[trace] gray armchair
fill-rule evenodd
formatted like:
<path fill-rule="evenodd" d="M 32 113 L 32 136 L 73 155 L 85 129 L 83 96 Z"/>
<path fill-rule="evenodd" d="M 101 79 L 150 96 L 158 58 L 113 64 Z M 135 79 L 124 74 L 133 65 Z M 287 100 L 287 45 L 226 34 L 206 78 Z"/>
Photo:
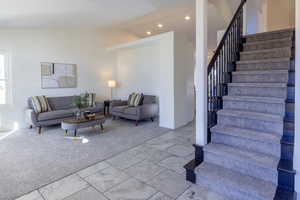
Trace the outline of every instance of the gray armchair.
<path fill-rule="evenodd" d="M 139 121 L 147 119 L 151 119 L 153 121 L 156 116 L 158 116 L 159 108 L 159 106 L 156 100 L 156 96 L 144 95 L 143 101 L 142 105 L 140 105 L 135 107 L 131 106 L 128 105 L 128 101 L 116 100 L 112 101 L 111 104 L 111 115 L 114 117 L 112 118 L 119 117 L 136 121 L 136 125 L 138 125 Z"/>

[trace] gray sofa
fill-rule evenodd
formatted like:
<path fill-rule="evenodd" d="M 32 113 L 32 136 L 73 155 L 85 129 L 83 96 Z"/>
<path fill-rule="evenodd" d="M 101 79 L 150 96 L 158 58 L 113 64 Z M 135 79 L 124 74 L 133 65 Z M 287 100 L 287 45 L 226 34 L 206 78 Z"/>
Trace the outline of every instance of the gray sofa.
<path fill-rule="evenodd" d="M 144 95 L 144 97 L 141 105 L 135 107 L 131 106 L 128 105 L 128 101 L 116 100 L 112 101 L 110 111 L 111 109 L 111 114 L 113 117 L 113 119 L 117 117 L 119 117 L 136 121 L 136 125 L 138 125 L 139 121 L 147 119 L 151 119 L 153 121 L 154 117 L 158 116 L 159 108 L 159 106 L 156 100 L 156 96 Z"/>
<path fill-rule="evenodd" d="M 45 112 L 37 114 L 34 110 L 30 98 L 28 100 L 28 109 L 26 109 L 26 121 L 32 129 L 33 126 L 38 127 L 38 133 L 41 134 L 41 128 L 45 126 L 55 125 L 61 123 L 63 119 L 70 118 L 75 116 L 76 108 L 72 106 L 73 98 L 73 96 L 66 96 L 64 97 L 47 97 L 50 106 L 52 110 L 53 111 L 47 112 Z M 96 101 L 96 105 L 97 106 L 84 109 L 92 112 L 97 113 L 103 114 L 104 112 L 104 104 Z"/>

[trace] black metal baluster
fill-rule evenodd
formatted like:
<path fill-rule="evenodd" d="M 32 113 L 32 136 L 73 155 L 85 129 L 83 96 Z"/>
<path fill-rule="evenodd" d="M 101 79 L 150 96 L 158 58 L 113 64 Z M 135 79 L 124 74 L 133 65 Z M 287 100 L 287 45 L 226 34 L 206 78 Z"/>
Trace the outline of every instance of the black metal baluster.
<path fill-rule="evenodd" d="M 243 7 L 246 1 L 247 0 L 242 0 L 240 5 L 231 22 L 218 46 L 214 55 L 209 64 L 208 68 L 207 89 L 208 87 L 207 99 L 208 103 L 207 107 L 208 113 L 208 128 L 210 128 L 217 123 L 217 119 L 216 115 L 218 110 L 222 109 L 223 106 L 222 97 L 227 94 L 227 85 L 230 81 L 229 73 L 233 70 L 233 62 L 236 62 L 239 58 L 239 54 L 243 40 Z M 210 133 L 209 129 L 208 131 L 209 135 Z M 210 135 L 207 136 L 210 138 Z"/>

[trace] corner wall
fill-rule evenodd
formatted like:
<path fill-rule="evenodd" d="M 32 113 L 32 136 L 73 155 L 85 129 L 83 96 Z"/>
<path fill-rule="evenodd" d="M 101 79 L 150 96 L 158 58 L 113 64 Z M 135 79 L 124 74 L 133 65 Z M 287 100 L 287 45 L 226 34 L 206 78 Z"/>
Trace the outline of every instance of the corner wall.
<path fill-rule="evenodd" d="M 194 48 L 188 42 L 185 37 L 178 33 L 170 32 L 143 39 L 130 43 L 123 44 L 109 49 L 115 55 L 118 62 L 116 69 L 116 74 L 115 78 L 118 84 L 115 94 L 115 98 L 127 99 L 129 94 L 133 92 L 141 92 L 145 94 L 157 95 L 160 107 L 160 117 L 159 122 L 161 127 L 174 129 L 184 125 L 193 120 L 194 111 L 194 101 L 193 81 L 194 63 L 193 65 Z"/>
<path fill-rule="evenodd" d="M 174 112 L 175 116 L 175 127 L 177 128 L 185 125 L 189 122 L 193 120 L 195 116 L 195 94 L 194 81 L 195 59 L 195 48 L 193 44 L 189 42 L 185 34 L 175 33 L 174 44 L 175 44 L 174 51 L 174 58 L 175 62 L 174 69 L 174 78 L 175 100 L 174 98 L 175 104 Z"/>

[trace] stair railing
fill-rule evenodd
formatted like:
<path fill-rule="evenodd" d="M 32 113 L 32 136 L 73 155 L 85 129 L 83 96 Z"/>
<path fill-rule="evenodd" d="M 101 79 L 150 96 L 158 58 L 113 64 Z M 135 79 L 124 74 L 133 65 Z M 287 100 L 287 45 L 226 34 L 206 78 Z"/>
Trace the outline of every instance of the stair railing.
<path fill-rule="evenodd" d="M 241 3 L 236 12 L 216 50 L 208 66 L 208 91 L 207 89 L 208 95 L 208 142 L 210 142 L 211 138 L 210 128 L 217 124 L 217 111 L 223 108 L 223 102 L 222 97 L 228 94 L 228 90 L 227 83 L 231 83 L 231 73 L 235 68 L 235 63 L 239 58 L 239 53 L 242 48 L 243 38 L 243 9 L 245 4 L 247 0 L 242 0 Z"/>

